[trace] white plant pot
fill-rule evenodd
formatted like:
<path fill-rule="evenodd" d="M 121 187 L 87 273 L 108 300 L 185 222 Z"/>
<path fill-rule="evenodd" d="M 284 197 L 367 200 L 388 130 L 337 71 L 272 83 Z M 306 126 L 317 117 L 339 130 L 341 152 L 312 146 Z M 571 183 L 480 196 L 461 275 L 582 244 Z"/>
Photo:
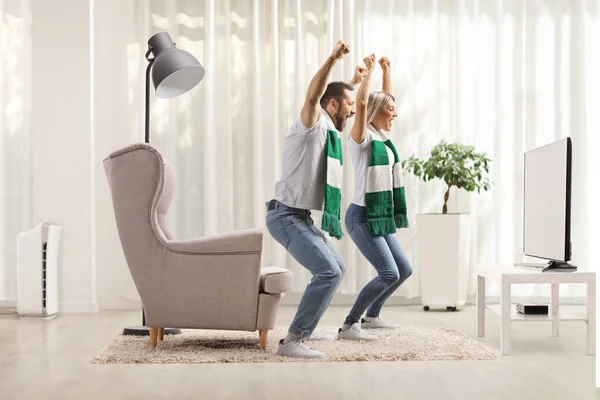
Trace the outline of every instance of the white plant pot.
<path fill-rule="evenodd" d="M 422 304 L 425 310 L 433 309 L 456 310 L 462 309 L 466 305 L 469 277 L 470 227 L 470 214 L 418 214 L 416 218 L 417 244 L 417 264 L 419 271 L 420 288 L 422 299 Z"/>

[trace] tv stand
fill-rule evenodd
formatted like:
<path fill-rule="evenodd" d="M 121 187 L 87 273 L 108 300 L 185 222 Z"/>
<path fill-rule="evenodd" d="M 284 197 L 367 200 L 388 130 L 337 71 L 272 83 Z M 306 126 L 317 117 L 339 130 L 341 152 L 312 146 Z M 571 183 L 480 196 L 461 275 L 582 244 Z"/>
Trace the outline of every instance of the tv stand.
<path fill-rule="evenodd" d="M 508 265 L 483 264 L 476 266 L 477 283 L 476 308 L 476 337 L 485 337 L 485 329 L 486 309 L 490 309 L 501 316 L 500 327 L 500 350 L 502 355 L 510 355 L 511 347 L 511 323 L 519 321 L 551 321 L 553 337 L 559 336 L 559 321 L 586 321 L 586 328 L 587 354 L 595 356 L 596 338 L 596 272 L 574 271 L 565 272 L 558 270 L 542 274 L 539 270 L 520 268 Z M 518 312 L 511 300 L 512 292 L 511 288 L 512 284 L 539 284 L 550 285 L 550 305 L 548 315 L 526 315 Z M 587 309 L 584 315 L 574 315 L 559 307 L 559 291 L 560 284 L 587 284 Z M 487 281 L 493 281 L 500 285 L 500 304 L 486 304 L 486 285 Z"/>
<path fill-rule="evenodd" d="M 546 263 L 528 263 L 522 262 L 524 263 L 515 262 L 514 265 L 516 267 L 529 267 L 542 269 L 542 272 L 552 271 L 559 272 L 570 272 L 577 271 L 577 267 L 566 262 L 560 261 L 550 261 Z"/>
<path fill-rule="evenodd" d="M 566 262 L 558 261 L 550 261 L 545 265 L 547 266 L 542 269 L 542 272 L 550 271 L 563 272 L 567 272 L 576 271 L 577 267 Z"/>

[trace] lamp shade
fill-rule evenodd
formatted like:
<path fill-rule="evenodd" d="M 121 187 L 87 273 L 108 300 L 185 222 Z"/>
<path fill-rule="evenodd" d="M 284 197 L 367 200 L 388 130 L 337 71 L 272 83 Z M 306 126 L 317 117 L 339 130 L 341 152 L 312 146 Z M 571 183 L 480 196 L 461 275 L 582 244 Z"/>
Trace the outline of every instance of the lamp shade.
<path fill-rule="evenodd" d="M 160 32 L 151 37 L 148 42 L 149 50 L 154 56 L 154 62 L 152 68 L 152 80 L 155 88 L 156 96 L 163 98 L 171 98 L 182 94 L 188 91 L 197 85 L 203 78 L 205 74 L 205 69 L 195 57 L 186 51 L 176 48 L 174 43 L 168 33 L 164 32 Z"/>

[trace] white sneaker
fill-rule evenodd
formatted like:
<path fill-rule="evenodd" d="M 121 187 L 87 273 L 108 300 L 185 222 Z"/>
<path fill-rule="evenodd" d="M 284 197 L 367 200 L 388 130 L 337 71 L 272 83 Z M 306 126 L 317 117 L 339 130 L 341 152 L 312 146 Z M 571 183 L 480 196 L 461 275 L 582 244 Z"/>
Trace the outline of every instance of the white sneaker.
<path fill-rule="evenodd" d="M 277 351 L 277 355 L 281 356 L 299 358 L 317 359 L 321 359 L 325 358 L 325 354 L 316 350 L 312 349 L 299 340 L 294 340 L 287 342 L 285 345 L 282 338 L 279 343 L 279 346 Z"/>
<path fill-rule="evenodd" d="M 333 341 L 335 340 L 334 336 L 328 334 L 316 332 L 314 332 L 305 340 L 309 341 Z"/>
<path fill-rule="evenodd" d="M 338 339 L 355 340 L 362 340 L 369 341 L 378 340 L 378 336 L 371 335 L 361 329 L 358 323 L 354 323 L 348 330 L 344 331 L 340 328 L 338 334 Z"/>
<path fill-rule="evenodd" d="M 368 321 L 363 318 L 361 321 L 361 328 L 364 329 L 368 329 L 389 328 L 394 328 L 397 326 L 393 324 L 386 321 L 380 317 L 379 316 L 374 318 L 370 321 Z"/>

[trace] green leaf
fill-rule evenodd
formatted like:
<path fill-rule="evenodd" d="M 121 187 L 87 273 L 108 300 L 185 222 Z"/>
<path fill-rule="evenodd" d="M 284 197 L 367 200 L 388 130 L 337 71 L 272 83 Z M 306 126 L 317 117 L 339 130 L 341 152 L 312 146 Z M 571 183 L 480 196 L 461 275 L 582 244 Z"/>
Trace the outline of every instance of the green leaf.
<path fill-rule="evenodd" d="M 402 163 L 402 167 L 416 176 L 421 178 L 425 183 L 435 179 L 439 179 L 445 182 L 448 187 L 455 186 L 470 192 L 478 192 L 490 190 L 492 184 L 487 176 L 490 171 L 489 165 L 492 161 L 490 157 L 485 153 L 477 153 L 473 145 L 466 145 L 459 143 L 450 143 L 442 140 L 430 150 L 429 155 L 426 159 L 419 159 L 413 153 L 407 161 Z"/>

